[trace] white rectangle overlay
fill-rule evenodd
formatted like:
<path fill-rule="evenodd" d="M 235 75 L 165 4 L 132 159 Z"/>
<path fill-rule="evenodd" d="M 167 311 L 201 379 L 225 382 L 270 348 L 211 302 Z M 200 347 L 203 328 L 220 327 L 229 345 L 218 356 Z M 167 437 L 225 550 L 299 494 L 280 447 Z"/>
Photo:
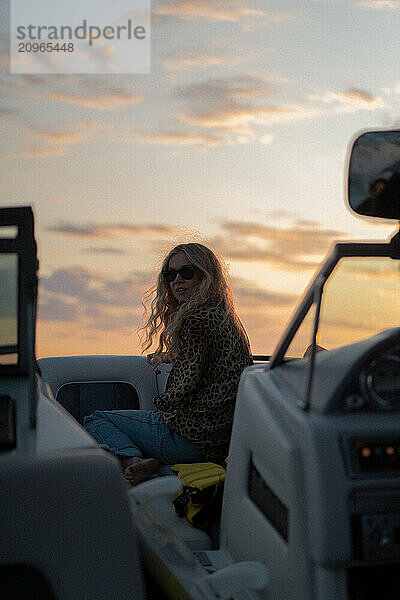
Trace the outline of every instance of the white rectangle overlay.
<path fill-rule="evenodd" d="M 95 74 L 120 73 L 142 74 L 151 73 L 151 11 L 150 0 L 11 0 L 10 49 L 10 69 L 12 73 L 51 73 L 60 74 L 64 73 Z"/>

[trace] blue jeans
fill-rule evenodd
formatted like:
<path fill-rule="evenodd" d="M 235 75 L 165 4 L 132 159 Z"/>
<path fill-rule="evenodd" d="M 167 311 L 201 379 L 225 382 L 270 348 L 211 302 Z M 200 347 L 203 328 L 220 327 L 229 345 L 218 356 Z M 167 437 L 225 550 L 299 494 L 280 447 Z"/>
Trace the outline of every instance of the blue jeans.
<path fill-rule="evenodd" d="M 204 458 L 201 452 L 192 442 L 173 433 L 163 421 L 159 412 L 140 410 L 97 411 L 84 418 L 84 428 L 92 435 L 102 448 L 118 456 L 129 457 L 153 457 L 163 464 L 172 464 L 182 462 L 203 462 Z"/>

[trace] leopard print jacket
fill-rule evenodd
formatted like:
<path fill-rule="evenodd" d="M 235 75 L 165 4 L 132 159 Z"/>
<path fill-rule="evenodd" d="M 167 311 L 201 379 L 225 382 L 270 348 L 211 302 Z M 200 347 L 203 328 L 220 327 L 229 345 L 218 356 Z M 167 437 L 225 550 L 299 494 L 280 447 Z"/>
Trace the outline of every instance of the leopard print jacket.
<path fill-rule="evenodd" d="M 230 318 L 226 318 L 222 308 L 203 305 L 193 310 L 182 323 L 178 352 L 167 381 L 166 390 L 154 399 L 155 410 L 159 412 L 170 430 L 184 438 L 191 440 L 202 452 L 206 460 L 221 463 L 227 458 L 234 413 L 236 395 L 241 373 L 246 366 L 254 363 L 249 349 L 243 347 L 242 335 Z"/>

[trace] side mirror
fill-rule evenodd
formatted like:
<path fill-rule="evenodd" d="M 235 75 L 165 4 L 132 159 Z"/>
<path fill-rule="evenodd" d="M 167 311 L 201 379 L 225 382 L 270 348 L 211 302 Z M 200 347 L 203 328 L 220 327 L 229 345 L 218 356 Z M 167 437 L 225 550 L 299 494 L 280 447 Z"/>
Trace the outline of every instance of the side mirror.
<path fill-rule="evenodd" d="M 366 216 L 400 220 L 400 130 L 368 132 L 360 135 L 353 144 L 349 163 L 348 184 L 348 199 L 350 208 L 357 214 Z"/>

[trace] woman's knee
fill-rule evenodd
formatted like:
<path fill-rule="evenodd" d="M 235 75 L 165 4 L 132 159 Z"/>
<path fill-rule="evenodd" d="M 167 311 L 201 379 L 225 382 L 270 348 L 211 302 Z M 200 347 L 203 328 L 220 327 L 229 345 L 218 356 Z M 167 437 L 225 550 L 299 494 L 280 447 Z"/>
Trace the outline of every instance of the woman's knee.
<path fill-rule="evenodd" d="M 104 418 L 103 415 L 103 411 L 97 410 L 96 410 L 84 417 L 84 425 L 93 421 L 100 418 Z"/>

